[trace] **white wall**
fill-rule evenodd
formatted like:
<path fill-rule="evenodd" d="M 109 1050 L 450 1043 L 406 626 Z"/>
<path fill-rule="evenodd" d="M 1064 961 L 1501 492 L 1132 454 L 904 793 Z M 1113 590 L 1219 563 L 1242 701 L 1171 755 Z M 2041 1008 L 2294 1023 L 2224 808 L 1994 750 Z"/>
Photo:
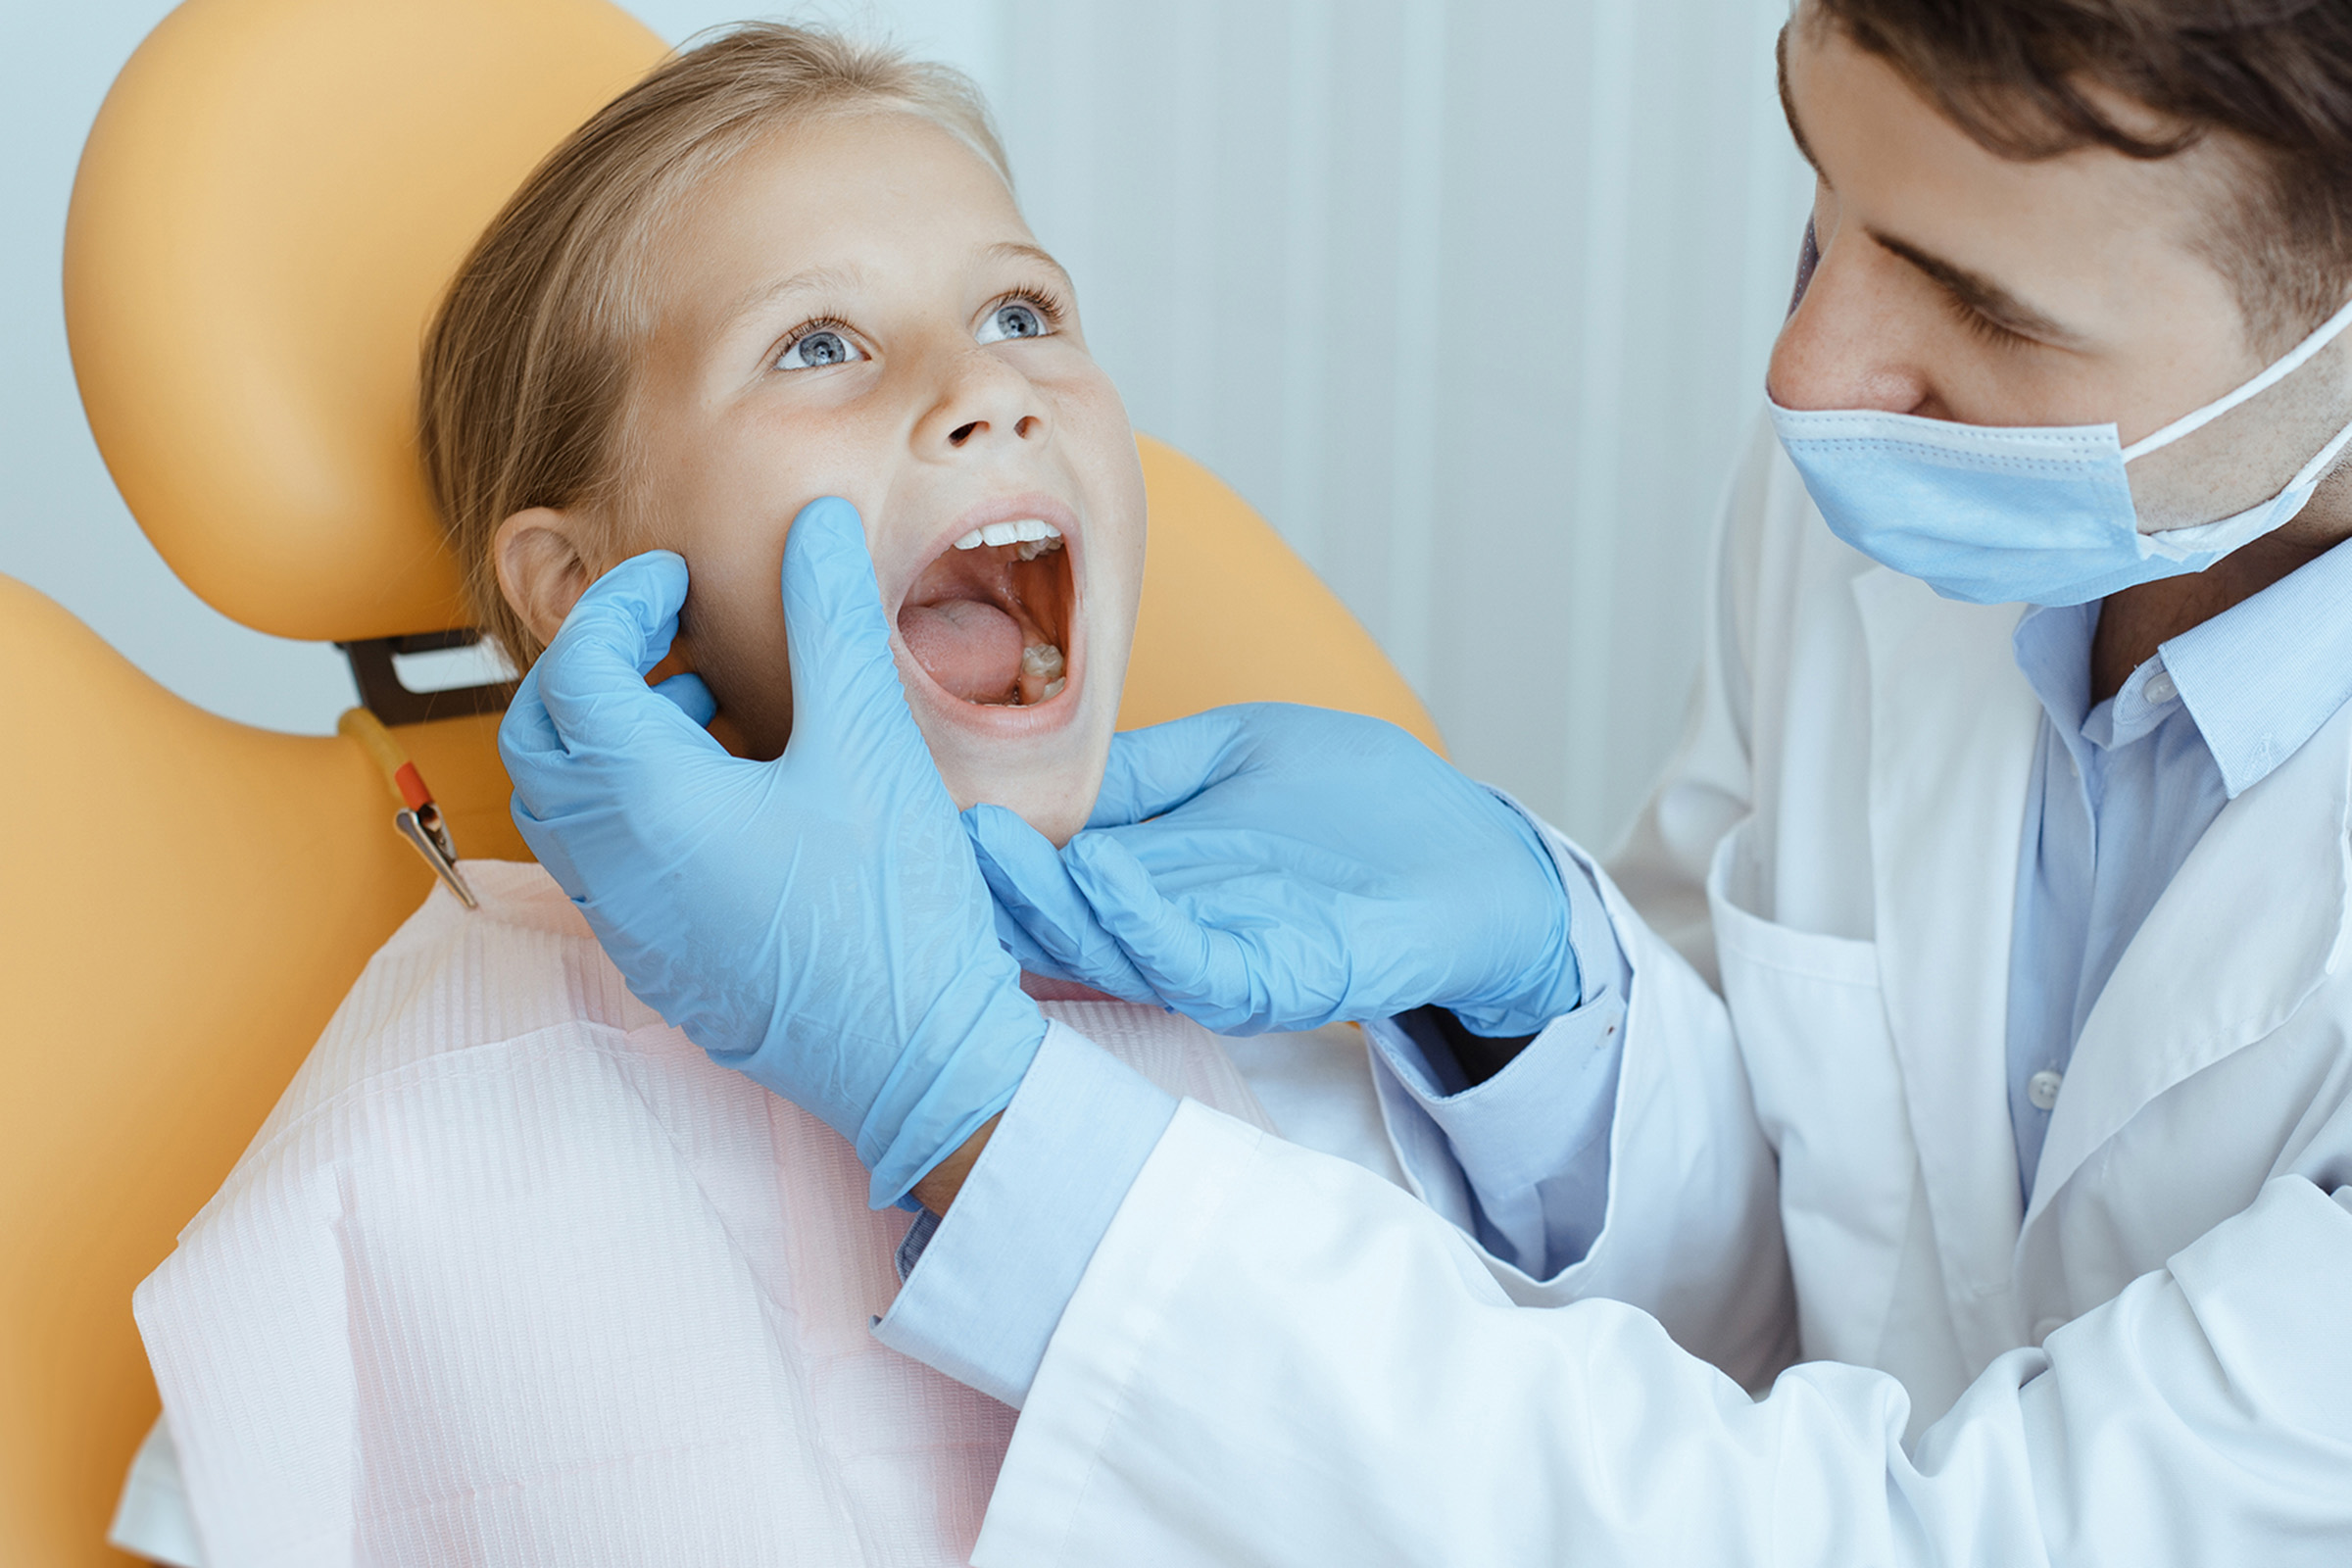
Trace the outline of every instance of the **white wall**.
<path fill-rule="evenodd" d="M 1757 405 L 1763 357 L 1785 308 L 1807 183 L 1779 123 L 1769 48 L 1788 0 L 827 0 L 790 10 L 885 31 L 971 71 L 997 105 L 1032 221 L 1074 273 L 1096 350 L 1123 386 L 1138 425 L 1201 457 L 1269 515 L 1364 619 L 1430 703 L 1460 760 L 1590 839 L 1615 834 L 1676 734 L 1697 641 L 1699 574 L 1715 495 Z M 352 696 L 332 649 L 283 643 L 229 624 L 181 589 L 137 532 L 106 479 L 74 400 L 58 301 L 58 259 L 74 157 L 111 75 L 167 5 L 160 0 L 4 1 L 0 270 L 0 568 L 53 594 L 175 691 L 247 721 L 321 733 Z M 641 0 L 632 9 L 672 39 L 742 13 L 712 0 Z"/>

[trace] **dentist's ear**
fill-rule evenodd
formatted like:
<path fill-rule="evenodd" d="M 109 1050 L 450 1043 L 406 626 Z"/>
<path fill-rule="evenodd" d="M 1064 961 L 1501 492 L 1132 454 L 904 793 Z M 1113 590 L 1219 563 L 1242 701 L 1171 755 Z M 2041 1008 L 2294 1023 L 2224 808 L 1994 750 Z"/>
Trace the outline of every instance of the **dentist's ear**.
<path fill-rule="evenodd" d="M 501 593 L 542 645 L 552 643 L 563 622 L 595 576 L 581 547 L 582 520 L 563 511 L 545 507 L 526 509 L 506 518 L 494 537 L 492 555 Z"/>

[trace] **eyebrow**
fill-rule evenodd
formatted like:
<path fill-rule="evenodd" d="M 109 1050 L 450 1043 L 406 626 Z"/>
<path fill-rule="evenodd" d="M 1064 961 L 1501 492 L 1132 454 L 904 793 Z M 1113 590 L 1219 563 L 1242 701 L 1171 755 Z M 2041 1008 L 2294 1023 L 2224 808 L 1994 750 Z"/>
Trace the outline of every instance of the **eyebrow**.
<path fill-rule="evenodd" d="M 725 317 L 722 331 L 731 331 L 748 317 L 764 310 L 781 300 L 800 293 L 847 290 L 862 278 L 859 269 L 827 267 L 808 270 L 749 291 Z"/>
<path fill-rule="evenodd" d="M 2083 339 L 2044 313 L 2025 303 L 1997 283 L 1899 238 L 1875 230 L 1865 230 L 1879 245 L 1904 260 L 1969 309 L 2008 331 L 2057 347 L 2079 346 Z"/>
<path fill-rule="evenodd" d="M 817 292 L 848 292 L 864 278 L 861 270 L 853 266 L 820 268 L 808 270 L 748 292 L 727 315 L 723 330 L 730 330 L 747 318 L 796 294 Z M 1027 261 L 1049 268 L 1068 286 L 1072 284 L 1066 270 L 1047 251 L 1033 243 L 1007 241 L 991 246 L 985 254 L 992 259 Z"/>
<path fill-rule="evenodd" d="M 1964 306 L 2005 330 L 2057 347 L 2077 346 L 2083 340 L 2077 334 L 1994 281 L 1900 238 L 1876 229 L 1867 229 L 1868 237 L 1914 268 Z M 1778 90 L 1786 122 L 1799 155 L 1824 182 L 1828 178 L 1806 137 L 1793 101 L 1788 69 L 1788 42 L 1790 24 L 1785 24 L 1775 40 Z"/>
<path fill-rule="evenodd" d="M 1053 255 L 1034 243 L 1022 242 L 1002 242 L 991 247 L 986 254 L 993 259 L 1032 262 L 1050 269 L 1061 279 L 1065 286 L 1071 286 L 1072 282 L 1066 270 Z"/>

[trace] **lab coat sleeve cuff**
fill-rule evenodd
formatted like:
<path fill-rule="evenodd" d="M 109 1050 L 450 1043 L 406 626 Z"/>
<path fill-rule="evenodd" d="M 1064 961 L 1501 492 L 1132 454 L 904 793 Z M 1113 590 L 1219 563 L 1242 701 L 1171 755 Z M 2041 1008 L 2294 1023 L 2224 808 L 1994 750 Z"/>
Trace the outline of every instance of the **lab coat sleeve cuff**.
<path fill-rule="evenodd" d="M 1507 793 L 1488 786 L 1496 797 L 1524 817 L 1550 854 L 1568 898 L 1570 909 L 1570 945 L 1579 968 L 1582 1005 L 1588 1006 L 1607 993 L 1623 998 L 1629 995 L 1630 971 L 1590 861 L 1563 835 Z"/>
<path fill-rule="evenodd" d="M 1174 1115 L 1177 1101 L 1066 1026 L 1052 1022 L 1046 1040 L 948 1214 L 930 1227 L 919 1221 L 901 1250 L 902 1265 L 912 1263 L 895 1303 L 873 1328 L 881 1342 L 1015 1408 L 1021 1406 L 1060 1317 L 1125 1196 Z"/>

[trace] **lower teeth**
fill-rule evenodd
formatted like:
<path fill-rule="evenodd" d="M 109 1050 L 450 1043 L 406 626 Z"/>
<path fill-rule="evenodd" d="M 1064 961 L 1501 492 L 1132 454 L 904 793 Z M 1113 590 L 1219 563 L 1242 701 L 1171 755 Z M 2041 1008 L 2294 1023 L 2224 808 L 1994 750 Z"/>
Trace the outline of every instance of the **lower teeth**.
<path fill-rule="evenodd" d="M 1066 661 L 1060 649 L 1053 644 L 1037 644 L 1024 647 L 1020 663 L 1020 674 L 1010 697 L 1008 706 L 1024 706 L 1051 701 L 1066 688 Z"/>

